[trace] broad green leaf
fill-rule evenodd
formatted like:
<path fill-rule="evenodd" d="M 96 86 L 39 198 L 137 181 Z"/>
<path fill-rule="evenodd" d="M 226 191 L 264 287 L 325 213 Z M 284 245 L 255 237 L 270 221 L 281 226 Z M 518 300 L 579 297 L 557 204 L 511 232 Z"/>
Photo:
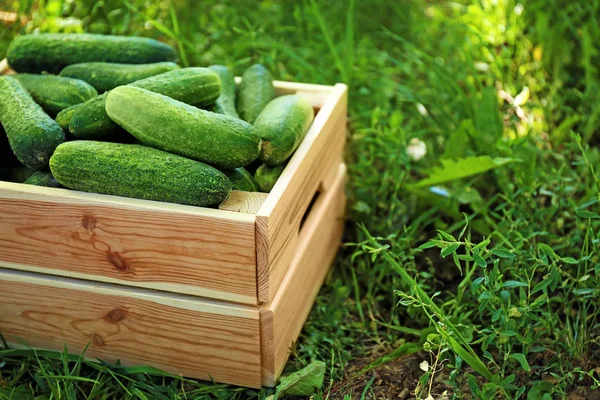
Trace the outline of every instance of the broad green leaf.
<path fill-rule="evenodd" d="M 520 160 L 512 158 L 492 158 L 489 156 L 474 156 L 472 157 L 467 157 L 456 160 L 446 159 L 440 159 L 442 166 L 434 167 L 430 172 L 429 177 L 420 181 L 413 185 L 415 187 L 423 187 L 436 185 L 483 173 L 488 171 L 505 165 L 514 162 L 520 162 Z"/>
<path fill-rule="evenodd" d="M 445 257 L 453 253 L 459 248 L 461 244 L 459 243 L 453 243 L 442 249 L 441 254 L 442 257 Z"/>
<path fill-rule="evenodd" d="M 600 215 L 596 213 L 584 210 L 580 210 L 582 211 L 577 211 L 576 214 L 579 217 L 583 218 L 596 219 L 600 219 Z"/>
<path fill-rule="evenodd" d="M 552 281 L 550 280 L 552 279 L 545 278 L 537 284 L 536 285 L 532 291 L 531 294 L 535 294 L 535 293 L 544 289 L 549 286 Z"/>
<path fill-rule="evenodd" d="M 484 268 L 487 266 L 487 262 L 477 253 L 473 253 L 473 255 L 475 262 L 479 267 Z"/>
<path fill-rule="evenodd" d="M 493 249 L 492 248 L 491 253 L 501 258 L 513 259 L 516 257 L 515 254 L 511 253 L 508 251 L 504 249 Z"/>
<path fill-rule="evenodd" d="M 523 282 L 511 280 L 507 280 L 509 281 L 505 281 L 502 285 L 503 288 L 526 287 L 528 287 L 528 284 Z"/>
<path fill-rule="evenodd" d="M 567 264 L 571 264 L 575 265 L 579 263 L 577 260 L 571 257 L 563 257 L 562 256 L 561 261 Z"/>
<path fill-rule="evenodd" d="M 277 393 L 279 396 L 284 394 L 294 396 L 310 396 L 314 393 L 316 389 L 320 388 L 323 384 L 326 367 L 325 362 L 320 361 L 313 362 L 303 369 L 282 378 L 277 388 Z M 272 395 L 267 398 L 267 400 L 272 400 L 276 397 Z"/>
<path fill-rule="evenodd" d="M 526 372 L 530 372 L 532 370 L 531 369 L 524 354 L 520 353 L 514 353 L 509 356 L 509 358 L 515 359 L 522 367 Z"/>
<path fill-rule="evenodd" d="M 553 249 L 549 246 L 545 244 L 539 242 L 538 247 L 542 253 L 553 259 L 557 259 L 560 258 Z"/>

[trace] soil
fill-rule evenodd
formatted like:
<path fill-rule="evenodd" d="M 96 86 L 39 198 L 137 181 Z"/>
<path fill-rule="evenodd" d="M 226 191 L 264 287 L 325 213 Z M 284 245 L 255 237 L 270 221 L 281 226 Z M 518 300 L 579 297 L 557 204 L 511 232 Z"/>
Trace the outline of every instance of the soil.
<path fill-rule="evenodd" d="M 329 399 L 334 400 L 342 400 L 349 395 L 351 399 L 360 399 L 365 389 L 373 379 L 372 383 L 364 398 L 375 400 L 406 400 L 415 398 L 415 390 L 418 386 L 418 382 L 423 373 L 419 366 L 422 361 L 430 358 L 424 354 L 416 354 L 400 358 L 382 365 L 374 370 L 352 379 L 364 368 L 377 359 L 382 354 L 374 354 L 373 357 L 351 361 L 346 367 L 343 381 L 332 389 Z M 442 382 L 449 377 L 442 371 L 434 380 L 431 392 L 432 397 L 437 400 L 445 398 L 444 392 L 450 388 Z"/>

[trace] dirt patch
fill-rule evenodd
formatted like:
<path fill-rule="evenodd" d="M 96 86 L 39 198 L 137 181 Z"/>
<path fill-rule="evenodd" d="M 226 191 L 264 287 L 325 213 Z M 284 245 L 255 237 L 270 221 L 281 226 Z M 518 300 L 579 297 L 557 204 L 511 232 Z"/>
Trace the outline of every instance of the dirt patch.
<path fill-rule="evenodd" d="M 419 364 L 424 360 L 429 360 L 428 356 L 424 354 L 416 354 L 400 358 L 380 366 L 374 370 L 361 375 L 356 376 L 363 369 L 378 358 L 382 354 L 376 354 L 369 358 L 353 360 L 346 366 L 344 379 L 332 389 L 329 399 L 334 400 L 343 400 L 345 395 L 353 399 L 360 399 L 365 392 L 365 399 L 387 400 L 392 399 L 397 400 L 414 399 L 417 386 L 424 372 L 420 369 Z M 450 388 L 443 382 L 449 377 L 442 372 L 434 380 L 431 392 L 432 397 L 437 400 L 443 398 L 443 393 Z"/>

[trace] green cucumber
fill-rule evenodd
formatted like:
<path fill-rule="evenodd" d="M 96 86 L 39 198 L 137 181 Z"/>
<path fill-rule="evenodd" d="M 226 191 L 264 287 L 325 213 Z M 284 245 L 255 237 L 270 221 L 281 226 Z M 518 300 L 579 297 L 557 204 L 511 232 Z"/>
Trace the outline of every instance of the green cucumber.
<path fill-rule="evenodd" d="M 61 184 L 68 188 L 81 191 L 198 206 L 214 206 L 219 204 L 229 196 L 231 189 L 231 184 L 225 175 L 216 169 L 202 163 L 156 149 L 138 145 L 91 141 L 74 141 L 61 144 L 56 150 L 50 161 L 51 172 Z"/>
<path fill-rule="evenodd" d="M 45 34 L 32 34 L 19 36 L 12 41 L 7 51 L 7 59 L 9 64 L 15 71 L 22 72 L 38 73 L 43 72 L 58 73 L 67 66 L 73 64 L 94 61 L 133 64 L 140 64 L 167 61 L 176 61 L 176 53 L 173 48 L 156 40 L 147 38 L 90 34 L 73 34 L 47 33 Z"/>
<path fill-rule="evenodd" d="M 71 106 L 83 103 L 88 100 L 99 95 L 95 88 L 82 80 L 56 76 L 55 75 L 17 74 L 12 77 L 18 79 L 25 89 L 29 92 L 32 97 L 50 116 L 54 117 L 61 111 Z"/>
<path fill-rule="evenodd" d="M 213 108 L 214 112 L 238 118 L 240 118 L 236 110 L 235 104 L 237 85 L 236 85 L 233 73 L 225 66 L 221 65 L 213 65 L 208 67 L 219 76 L 221 83 L 221 92 L 219 97 L 216 101 Z"/>
<path fill-rule="evenodd" d="M 75 110 L 79 108 L 83 104 L 77 104 L 72 106 L 71 106 L 59 112 L 56 117 L 55 120 L 61 127 L 65 132 L 68 132 L 70 122 L 75 112 Z"/>
<path fill-rule="evenodd" d="M 38 169 L 47 168 L 50 157 L 57 146 L 65 140 L 65 134 L 58 124 L 43 111 L 17 79 L 10 76 L 1 76 L 0 81 L 0 119 L 5 130 L 11 147 L 18 160 L 27 167 Z"/>
<path fill-rule="evenodd" d="M 255 64 L 247 69 L 243 74 L 237 99 L 237 110 L 241 118 L 247 122 L 253 124 L 256 119 L 265 106 L 275 97 L 275 93 L 272 78 L 268 70 L 263 66 L 259 64 Z"/>
<path fill-rule="evenodd" d="M 31 185 L 40 186 L 58 188 L 64 188 L 64 186 L 59 183 L 50 172 L 45 172 L 39 171 L 36 172 L 28 178 L 22 183 Z"/>
<path fill-rule="evenodd" d="M 147 145 L 210 164 L 222 169 L 234 169 L 249 164 L 257 158 L 260 152 L 260 140 L 253 126 L 239 119 L 196 108 L 166 96 L 133 86 L 121 86 L 110 92 L 106 104 L 106 111 L 111 118 L 139 140 Z"/>
<path fill-rule="evenodd" d="M 227 177 L 228 177 L 232 184 L 233 189 L 236 190 L 251 192 L 258 192 L 259 190 L 253 177 L 246 169 L 241 167 L 233 170 L 229 170 L 223 171 Z"/>
<path fill-rule="evenodd" d="M 314 118 L 314 112 L 312 106 L 304 99 L 297 95 L 285 95 L 277 98 L 271 101 L 264 109 L 256 120 L 254 125 L 258 133 L 262 140 L 262 147 L 260 160 L 270 166 L 276 166 L 286 161 L 290 157 L 300 144 L 309 129 Z"/>
<path fill-rule="evenodd" d="M 220 81 L 217 74 L 206 68 L 185 68 L 171 71 L 134 82 L 128 86 L 138 87 L 162 94 L 191 105 L 198 106 L 205 106 L 213 103 L 220 95 Z M 99 140 L 123 134 L 123 130 L 109 118 L 106 112 L 106 102 L 107 92 L 88 101 L 74 113 L 68 130 L 78 139 Z"/>
<path fill-rule="evenodd" d="M 273 188 L 278 179 L 281 175 L 287 164 L 281 164 L 273 167 L 263 164 L 256 171 L 254 177 L 255 181 L 262 192 L 269 193 Z"/>
<path fill-rule="evenodd" d="M 69 65 L 60 72 L 60 76 L 62 76 L 80 79 L 90 84 L 94 87 L 101 93 L 114 89 L 116 87 L 128 84 L 133 82 L 180 68 L 178 65 L 172 62 L 163 62 L 147 64 L 127 64 L 94 62 Z"/>

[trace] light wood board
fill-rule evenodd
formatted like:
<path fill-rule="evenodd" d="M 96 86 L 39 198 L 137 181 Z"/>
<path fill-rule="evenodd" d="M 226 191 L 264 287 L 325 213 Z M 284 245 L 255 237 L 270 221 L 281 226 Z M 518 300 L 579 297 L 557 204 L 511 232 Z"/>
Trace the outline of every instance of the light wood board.
<path fill-rule="evenodd" d="M 56 189 L 0 182 L 0 266 L 10 268 L 163 290 L 256 305 L 256 264 L 254 215 L 152 202 Z"/>
<path fill-rule="evenodd" d="M 67 344 L 69 352 L 78 354 L 89 344 L 86 356 L 112 363 L 119 361 L 124 365 L 150 365 L 175 374 L 251 387 L 259 387 L 261 383 L 260 335 L 258 309 L 200 300 L 196 298 L 171 294 L 158 294 L 140 289 L 122 288 L 111 285 L 86 282 L 15 271 L 0 270 L 0 331 L 8 342 L 61 351 Z"/>
<path fill-rule="evenodd" d="M 281 373 L 289 356 L 291 347 L 298 336 L 311 309 L 315 298 L 338 250 L 341 242 L 344 222 L 343 218 L 345 211 L 345 165 L 341 165 L 338 170 L 338 174 L 331 190 L 317 201 L 305 224 L 305 229 L 298 242 L 297 253 L 291 265 L 271 303 L 262 306 L 260 310 L 262 345 L 263 386 L 273 386 Z"/>
<path fill-rule="evenodd" d="M 341 83 L 334 87 L 330 98 L 317 115 L 306 137 L 292 158 L 258 213 L 256 221 L 258 292 L 259 303 L 268 302 L 272 299 L 296 252 L 300 224 L 311 201 L 318 191 L 326 192 L 328 179 L 337 169 L 343 157 L 346 133 L 347 87 Z"/>

